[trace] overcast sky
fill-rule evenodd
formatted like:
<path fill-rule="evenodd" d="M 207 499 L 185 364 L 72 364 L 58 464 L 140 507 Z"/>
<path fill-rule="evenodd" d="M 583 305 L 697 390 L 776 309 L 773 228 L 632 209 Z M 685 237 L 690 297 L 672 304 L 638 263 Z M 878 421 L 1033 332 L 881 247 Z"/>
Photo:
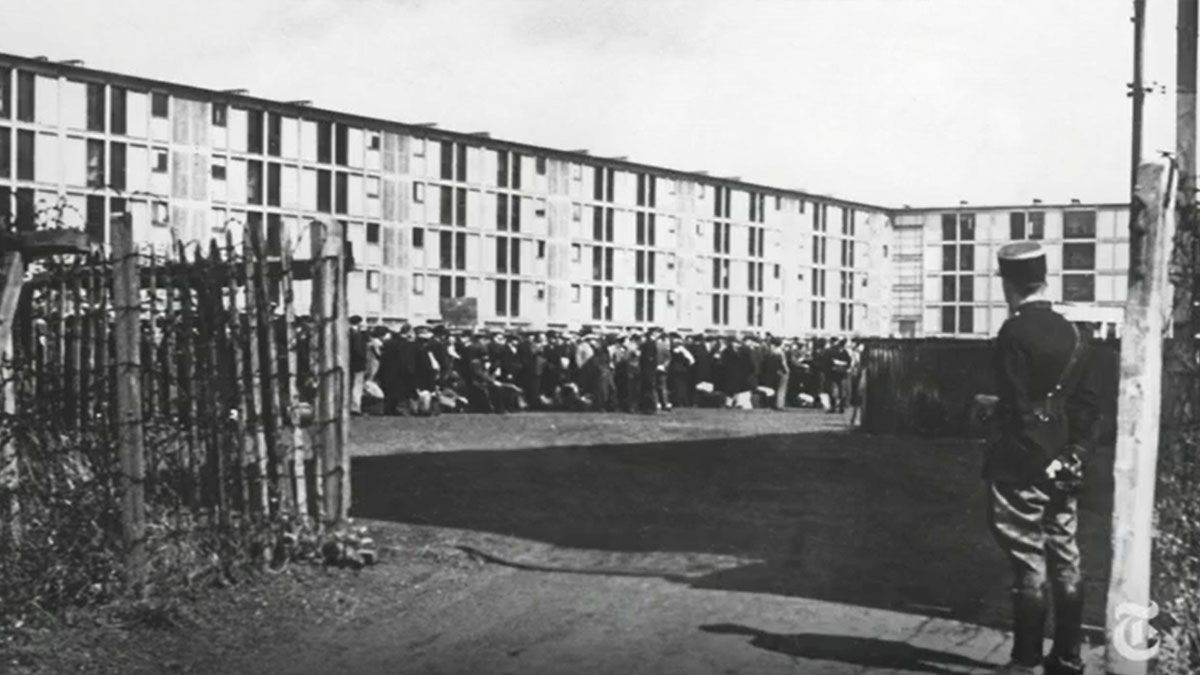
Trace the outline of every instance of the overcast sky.
<path fill-rule="evenodd" d="M 312 100 L 318 106 L 411 122 L 433 122 L 458 131 L 490 131 L 492 136 L 693 170 L 888 205 L 975 203 L 1127 199 L 1129 106 L 1124 90 L 1131 73 L 1131 0 L 437 0 L 6 0 L 1 50 L 24 55 L 83 59 L 91 67 L 215 88 L 247 88 L 258 97 Z M 1173 40 L 1174 1 L 1150 0 L 1152 52 Z"/>

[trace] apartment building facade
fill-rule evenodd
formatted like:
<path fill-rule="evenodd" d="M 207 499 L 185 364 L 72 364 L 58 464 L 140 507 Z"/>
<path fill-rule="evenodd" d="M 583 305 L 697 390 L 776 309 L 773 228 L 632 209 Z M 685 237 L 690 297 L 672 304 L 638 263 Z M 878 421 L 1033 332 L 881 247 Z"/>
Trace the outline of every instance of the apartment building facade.
<path fill-rule="evenodd" d="M 450 319 L 453 306 L 474 306 L 474 325 L 521 328 L 622 328 L 654 325 L 691 332 L 767 332 L 784 335 L 945 335 L 984 337 L 997 330 L 1004 306 L 992 270 L 994 251 L 1015 232 L 1016 213 L 1023 212 L 1031 236 L 1038 221 L 1051 254 L 1051 292 L 1100 310 L 1121 301 L 1127 247 L 1125 206 L 902 210 L 657 166 L 320 109 L 302 102 L 289 103 L 88 69 L 76 64 L 0 54 L 0 214 L 24 229 L 54 221 L 88 230 L 97 241 L 107 241 L 109 215 L 131 212 L 137 241 L 156 247 L 230 237 L 239 242 L 247 228 L 256 228 L 273 256 L 287 246 L 299 259 L 308 256 L 310 224 L 315 220 L 339 228 L 353 247 L 356 268 L 350 273 L 350 310 L 375 323 L 427 323 Z"/>
<path fill-rule="evenodd" d="M 1129 256 L 1129 208 L 1127 204 L 1045 204 L 1035 202 L 1025 205 L 909 209 L 893 212 L 893 321 L 891 333 L 902 336 L 994 337 L 1008 314 L 997 269 L 998 248 L 1013 241 L 1037 241 L 1047 250 L 1047 293 L 1064 314 L 1076 320 L 1098 324 L 1101 334 L 1115 334 L 1119 329 L 1126 297 Z"/>
<path fill-rule="evenodd" d="M 351 309 L 370 320 L 420 323 L 441 321 L 445 299 L 474 298 L 479 324 L 520 327 L 619 327 L 658 325 L 687 330 L 844 333 L 886 331 L 888 291 L 867 274 L 882 253 L 874 248 L 889 225 L 885 209 L 721 178 L 378 119 L 87 69 L 80 66 L 0 54 L 0 208 L 20 227 L 34 227 L 56 217 L 107 242 L 106 218 L 115 211 L 132 213 L 138 241 L 160 247 L 259 230 L 271 254 L 289 245 L 298 257 L 306 256 L 308 224 L 315 219 L 340 225 L 356 254 L 350 294 Z"/>

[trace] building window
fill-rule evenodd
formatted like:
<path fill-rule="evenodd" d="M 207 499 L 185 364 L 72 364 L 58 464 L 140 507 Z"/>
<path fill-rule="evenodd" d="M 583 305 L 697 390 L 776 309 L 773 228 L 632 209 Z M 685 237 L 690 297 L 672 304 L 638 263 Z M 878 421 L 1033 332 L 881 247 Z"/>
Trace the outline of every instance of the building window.
<path fill-rule="evenodd" d="M 505 151 L 496 151 L 497 171 L 497 185 L 500 187 L 508 187 L 508 178 L 509 174 L 508 159 L 508 153 Z"/>
<path fill-rule="evenodd" d="M 336 124 L 333 129 L 334 135 L 334 164 L 341 166 L 347 166 L 349 154 L 349 128 L 343 124 Z"/>
<path fill-rule="evenodd" d="M 333 138 L 332 123 L 323 121 L 317 122 L 317 162 L 329 165 L 332 161 L 333 151 Z"/>
<path fill-rule="evenodd" d="M 257 154 L 263 154 L 263 126 L 264 116 L 262 111 L 254 110 L 249 110 L 247 113 L 247 152 Z"/>
<path fill-rule="evenodd" d="M 110 132 L 116 135 L 125 135 L 127 132 L 127 94 L 126 90 L 115 86 L 110 88 Z"/>
<path fill-rule="evenodd" d="M 214 103 L 212 106 L 212 125 L 218 127 L 227 127 L 228 110 L 228 106 L 223 103 Z"/>
<path fill-rule="evenodd" d="M 322 169 L 317 171 L 317 211 L 324 213 L 332 213 L 332 173 L 328 170 Z"/>
<path fill-rule="evenodd" d="M 545 259 L 546 255 L 546 242 L 540 239 L 537 243 L 537 258 L 540 260 Z"/>
<path fill-rule="evenodd" d="M 1065 243 L 1063 246 L 1063 270 L 1095 270 L 1095 243 Z"/>
<path fill-rule="evenodd" d="M 0 67 L 0 119 L 9 119 L 11 116 L 11 89 L 10 80 L 12 71 L 8 68 Z M 7 210 L 9 205 L 5 204 L 1 206 Z"/>
<path fill-rule="evenodd" d="M 425 187 L 423 183 L 413 183 L 413 201 L 417 203 L 423 203 L 425 198 Z"/>
<path fill-rule="evenodd" d="M 508 195 L 504 193 L 498 193 L 496 196 L 497 200 L 496 215 L 496 224 L 497 230 L 504 231 L 508 230 L 508 216 L 509 212 L 508 199 Z"/>
<path fill-rule="evenodd" d="M 1028 221 L 1029 225 L 1028 238 L 1031 240 L 1040 240 L 1044 239 L 1045 233 L 1045 216 L 1044 212 L 1030 212 L 1028 215 Z"/>
<path fill-rule="evenodd" d="M 454 176 L 453 169 L 454 153 L 454 146 L 452 142 L 443 140 L 440 144 L 440 178 L 447 180 L 452 180 Z"/>
<path fill-rule="evenodd" d="M 535 168 L 538 175 L 545 175 L 547 172 L 547 159 L 543 156 L 538 156 L 535 160 Z"/>
<path fill-rule="evenodd" d="M 0 127 L 0 179 L 6 179 L 11 178 L 12 169 L 11 166 L 12 134 L 10 129 L 6 127 Z M 6 202 L 0 202 L 0 215 L 7 215 L 10 208 L 10 203 Z"/>
<path fill-rule="evenodd" d="M 169 210 L 167 202 L 157 201 L 152 203 L 152 211 L 151 215 L 153 224 L 160 226 L 169 226 Z"/>
<path fill-rule="evenodd" d="M 1064 239 L 1094 239 L 1096 235 L 1096 211 L 1065 211 L 1064 216 Z"/>
<path fill-rule="evenodd" d="M 366 287 L 368 292 L 378 292 L 380 285 L 380 273 L 375 270 L 368 270 L 366 277 Z"/>
<path fill-rule="evenodd" d="M 36 90 L 35 86 L 36 82 L 35 75 L 31 72 L 22 70 L 17 72 L 17 95 L 16 108 L 18 121 L 33 122 L 35 117 Z"/>
<path fill-rule="evenodd" d="M 439 223 L 445 225 L 453 225 L 453 188 L 449 186 L 440 186 L 439 191 Z"/>
<path fill-rule="evenodd" d="M 378 245 L 380 242 L 380 223 L 367 223 L 366 228 L 366 243 L 370 245 Z"/>
<path fill-rule="evenodd" d="M 263 166 L 261 161 L 252 161 L 247 162 L 247 200 L 249 204 L 259 205 L 263 203 Z M 344 213 L 344 210 L 339 212 Z"/>
<path fill-rule="evenodd" d="M 1013 212 L 1009 214 L 1010 228 L 1010 240 L 1017 241 L 1026 239 L 1026 217 L 1024 212 Z"/>
<path fill-rule="evenodd" d="M 152 170 L 156 173 L 167 173 L 168 169 L 168 152 L 164 149 L 156 149 L 153 151 L 154 155 L 154 162 Z"/>
<path fill-rule="evenodd" d="M 966 306 L 959 308 L 959 322 L 958 329 L 959 333 L 967 334 L 974 332 L 974 311 L 972 307 Z"/>
<path fill-rule="evenodd" d="M 944 214 L 941 216 L 942 238 L 943 241 L 953 241 L 957 240 L 957 221 L 954 214 Z"/>
<path fill-rule="evenodd" d="M 281 202 L 281 165 L 277 163 L 269 163 L 267 166 L 267 204 L 271 206 L 279 206 Z"/>
<path fill-rule="evenodd" d="M 105 187 L 105 150 L 104 142 L 100 140 L 88 140 L 86 145 L 87 159 L 87 187 L 92 188 L 101 188 Z"/>
<path fill-rule="evenodd" d="M 1095 276 L 1091 274 L 1063 274 L 1063 302 L 1095 302 Z"/>
<path fill-rule="evenodd" d="M 413 278 L 413 292 L 417 295 L 423 295 L 425 288 L 425 275 L 417 274 Z"/>
<path fill-rule="evenodd" d="M 452 269 L 454 257 L 453 254 L 453 233 L 449 232 L 439 232 L 439 265 L 441 269 Z"/>
<path fill-rule="evenodd" d="M 956 332 L 956 324 L 957 312 L 955 306 L 946 306 L 941 308 L 941 332 L 947 334 L 952 334 Z"/>
<path fill-rule="evenodd" d="M 169 95 L 159 92 L 152 92 L 151 97 L 151 117 L 162 118 L 166 119 L 169 115 Z"/>
<path fill-rule="evenodd" d="M 96 83 L 88 83 L 86 87 L 86 122 L 88 130 L 103 132 L 105 123 L 105 85 Z"/>
<path fill-rule="evenodd" d="M 225 159 L 218 158 L 213 160 L 211 167 L 211 176 L 213 180 L 220 181 L 226 180 L 227 176 L 227 168 Z"/>
<path fill-rule="evenodd" d="M 12 178 L 12 130 L 0 125 L 0 178 Z M 11 205 L 6 202 L 0 202 L 0 215 L 7 215 Z"/>
<path fill-rule="evenodd" d="M 508 299 L 509 301 L 508 280 L 499 279 L 494 281 L 494 293 L 496 314 L 499 316 L 508 316 Z"/>
<path fill-rule="evenodd" d="M 957 246 L 950 244 L 942 246 L 942 270 L 947 271 L 954 271 L 958 269 L 957 262 Z"/>
<path fill-rule="evenodd" d="M 267 155 L 278 157 L 281 153 L 282 117 L 277 113 L 270 113 L 267 117 Z"/>
<path fill-rule="evenodd" d="M 509 252 L 508 239 L 504 237 L 498 237 L 495 242 L 495 265 L 497 273 L 505 274 L 509 272 L 508 257 Z"/>
<path fill-rule="evenodd" d="M 425 232 L 424 228 L 414 227 L 412 231 L 412 245 L 414 248 L 423 249 L 425 241 Z"/>
<path fill-rule="evenodd" d="M 466 236 L 465 233 L 457 233 L 455 239 L 455 268 L 459 270 L 466 270 L 467 248 Z"/>

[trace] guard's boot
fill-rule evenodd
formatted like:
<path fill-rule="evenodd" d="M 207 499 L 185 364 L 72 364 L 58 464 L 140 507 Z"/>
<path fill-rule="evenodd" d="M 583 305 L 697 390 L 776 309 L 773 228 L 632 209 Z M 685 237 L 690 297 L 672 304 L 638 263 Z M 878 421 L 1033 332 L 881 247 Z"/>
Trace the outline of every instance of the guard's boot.
<path fill-rule="evenodd" d="M 1055 583 L 1054 594 L 1054 639 L 1052 651 L 1045 662 L 1045 671 L 1047 675 L 1083 675 L 1084 668 L 1080 653 L 1082 642 L 1083 597 L 1078 584 L 1063 587 Z"/>
<path fill-rule="evenodd" d="M 1013 593 L 1013 644 L 1010 663 L 994 672 L 999 674 L 1026 675 L 1041 675 L 1043 671 L 1043 647 L 1046 613 L 1046 601 L 1044 589 L 1028 590 Z"/>

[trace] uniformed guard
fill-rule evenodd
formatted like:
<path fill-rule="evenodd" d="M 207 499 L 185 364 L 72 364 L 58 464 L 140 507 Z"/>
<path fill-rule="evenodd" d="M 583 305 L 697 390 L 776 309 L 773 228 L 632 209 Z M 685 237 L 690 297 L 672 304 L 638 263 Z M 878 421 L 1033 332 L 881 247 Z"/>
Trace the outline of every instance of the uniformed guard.
<path fill-rule="evenodd" d="M 995 342 L 994 363 L 997 375 L 996 437 L 989 443 L 984 472 L 989 498 L 989 526 L 1015 573 L 1012 588 L 1014 638 L 1010 663 L 997 672 L 1006 673 L 1078 674 L 1084 672 L 1080 656 L 1082 613 L 1080 554 L 1077 542 L 1077 493 L 1082 483 L 1082 463 L 1093 443 L 1097 405 L 1085 340 L 1070 322 L 1054 311 L 1046 293 L 1046 258 L 1043 249 L 1035 242 L 1018 242 L 999 249 L 999 269 L 1010 314 Z M 1050 655 L 1042 657 L 1047 608 L 1047 585 L 1054 596 L 1054 641 Z"/>

